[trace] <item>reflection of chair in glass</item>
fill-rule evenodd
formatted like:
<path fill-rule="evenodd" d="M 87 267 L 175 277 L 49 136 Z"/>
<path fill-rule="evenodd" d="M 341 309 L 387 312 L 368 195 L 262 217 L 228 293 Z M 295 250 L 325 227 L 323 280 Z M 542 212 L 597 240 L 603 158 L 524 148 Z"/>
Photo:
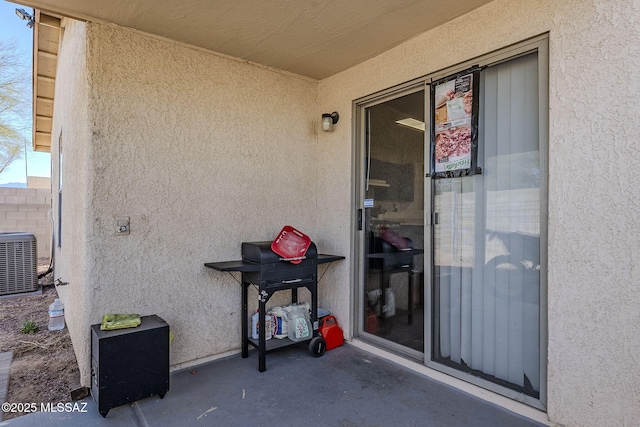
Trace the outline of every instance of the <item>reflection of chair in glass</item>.
<path fill-rule="evenodd" d="M 372 312 L 377 314 L 381 326 L 384 325 L 387 311 L 393 308 L 387 306 L 387 291 L 390 285 L 390 275 L 398 273 L 407 273 L 408 275 L 406 283 L 408 287 L 407 298 L 408 320 L 408 324 L 412 324 L 413 320 L 412 316 L 413 312 L 413 286 L 415 281 L 412 276 L 414 270 L 414 256 L 423 253 L 423 249 L 414 249 L 412 239 L 404 237 L 406 244 L 402 245 L 405 248 L 401 250 L 384 239 L 373 234 L 369 241 L 370 245 L 368 259 L 369 257 L 369 268 L 379 270 L 379 288 L 373 291 L 372 295 L 376 296 L 377 300 L 369 299 L 369 307 Z"/>
<path fill-rule="evenodd" d="M 507 381 L 507 387 L 532 396 L 539 396 L 539 369 L 540 251 L 539 237 L 517 232 L 503 232 L 489 231 L 476 239 L 479 255 L 473 263 L 436 266 L 434 270 L 434 298 L 438 307 L 434 317 L 436 336 L 434 343 L 435 359 L 469 373 L 493 381 Z M 487 348 L 492 348 L 490 358 L 483 350 Z"/>

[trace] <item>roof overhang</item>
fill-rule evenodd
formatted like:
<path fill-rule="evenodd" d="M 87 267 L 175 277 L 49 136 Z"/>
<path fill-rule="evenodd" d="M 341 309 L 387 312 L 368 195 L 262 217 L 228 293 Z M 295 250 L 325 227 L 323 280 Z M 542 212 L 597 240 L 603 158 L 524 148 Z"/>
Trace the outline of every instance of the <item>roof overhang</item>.
<path fill-rule="evenodd" d="M 277 0 L 266 2 L 262 0 L 122 0 L 99 1 L 73 0 L 20 0 L 20 4 L 36 9 L 36 21 L 34 39 L 34 150 L 49 151 L 51 144 L 51 124 L 57 55 L 60 37 L 60 16 L 86 21 L 113 24 L 264 66 L 319 80 L 347 69 L 376 56 L 410 39 L 482 6 L 494 0 L 328 0 L 323 1 Z"/>
<path fill-rule="evenodd" d="M 410 39 L 493 1 L 489 0 L 340 0 L 309 1 L 289 0 L 123 0 L 98 1 L 76 0 L 19 0 L 21 4 L 50 14 L 92 22 L 111 23 L 239 59 L 315 79 L 322 79 L 361 63 Z"/>
<path fill-rule="evenodd" d="M 33 151 L 50 152 L 51 147 L 53 111 L 58 53 L 61 29 L 60 18 L 35 10 L 33 61 Z"/>

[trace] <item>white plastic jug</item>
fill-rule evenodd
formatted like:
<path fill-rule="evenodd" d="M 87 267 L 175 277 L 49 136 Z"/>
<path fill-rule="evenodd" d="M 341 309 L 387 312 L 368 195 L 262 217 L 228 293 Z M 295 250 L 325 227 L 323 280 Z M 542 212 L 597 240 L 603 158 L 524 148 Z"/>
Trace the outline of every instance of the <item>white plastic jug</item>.
<path fill-rule="evenodd" d="M 64 308 L 63 304 L 59 299 L 55 299 L 53 303 L 49 307 L 49 317 L 48 330 L 60 330 L 64 329 L 65 324 L 64 315 Z"/>
<path fill-rule="evenodd" d="M 251 337 L 256 340 L 259 339 L 259 313 L 257 312 L 252 316 L 251 323 Z M 273 317 L 269 314 L 265 314 L 265 340 L 268 340 L 272 338 L 273 324 Z"/>
<path fill-rule="evenodd" d="M 384 307 L 383 306 L 383 311 L 385 315 L 385 317 L 390 317 L 394 316 L 396 311 L 395 296 L 392 290 L 393 289 L 387 288 L 385 294 L 386 303 Z"/>
<path fill-rule="evenodd" d="M 288 316 L 288 338 L 294 341 L 299 341 L 312 338 L 312 330 L 308 312 L 303 304 L 299 306 L 292 306 Z"/>

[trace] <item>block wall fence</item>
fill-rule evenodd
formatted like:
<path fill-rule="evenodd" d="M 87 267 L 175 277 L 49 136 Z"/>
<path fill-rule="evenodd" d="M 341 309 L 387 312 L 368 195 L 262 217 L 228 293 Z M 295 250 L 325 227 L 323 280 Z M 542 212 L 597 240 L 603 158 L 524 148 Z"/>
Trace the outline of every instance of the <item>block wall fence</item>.
<path fill-rule="evenodd" d="M 24 232 L 36 234 L 38 258 L 50 258 L 51 244 L 51 225 L 50 221 L 51 203 L 50 189 L 30 188 L 20 188 L 0 187 L 0 233 L 13 232 Z"/>

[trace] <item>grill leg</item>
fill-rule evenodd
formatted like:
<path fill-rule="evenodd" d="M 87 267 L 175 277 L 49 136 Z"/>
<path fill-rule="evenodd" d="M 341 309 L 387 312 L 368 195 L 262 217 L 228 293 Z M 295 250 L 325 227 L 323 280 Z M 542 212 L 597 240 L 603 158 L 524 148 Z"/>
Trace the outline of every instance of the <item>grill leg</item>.
<path fill-rule="evenodd" d="M 259 354 L 259 372 L 263 372 L 266 371 L 266 333 L 265 316 L 266 306 L 265 302 L 261 299 L 259 303 L 259 344 L 258 348 Z"/>
<path fill-rule="evenodd" d="M 249 284 L 243 280 L 242 287 L 242 296 L 241 319 L 241 326 L 242 331 L 241 334 L 241 341 L 242 358 L 247 358 L 248 356 L 248 296 L 248 290 Z"/>
<path fill-rule="evenodd" d="M 413 324 L 413 318 L 412 314 L 413 306 L 413 281 L 412 274 L 413 274 L 410 269 L 407 273 L 408 273 L 408 279 L 407 277 L 408 283 L 408 324 L 411 325 Z"/>
<path fill-rule="evenodd" d="M 312 325 L 313 333 L 313 337 L 318 337 L 318 324 L 317 305 L 318 307 L 317 298 L 317 275 L 313 276 L 313 284 L 307 287 L 311 295 L 311 311 L 310 318 Z"/>

